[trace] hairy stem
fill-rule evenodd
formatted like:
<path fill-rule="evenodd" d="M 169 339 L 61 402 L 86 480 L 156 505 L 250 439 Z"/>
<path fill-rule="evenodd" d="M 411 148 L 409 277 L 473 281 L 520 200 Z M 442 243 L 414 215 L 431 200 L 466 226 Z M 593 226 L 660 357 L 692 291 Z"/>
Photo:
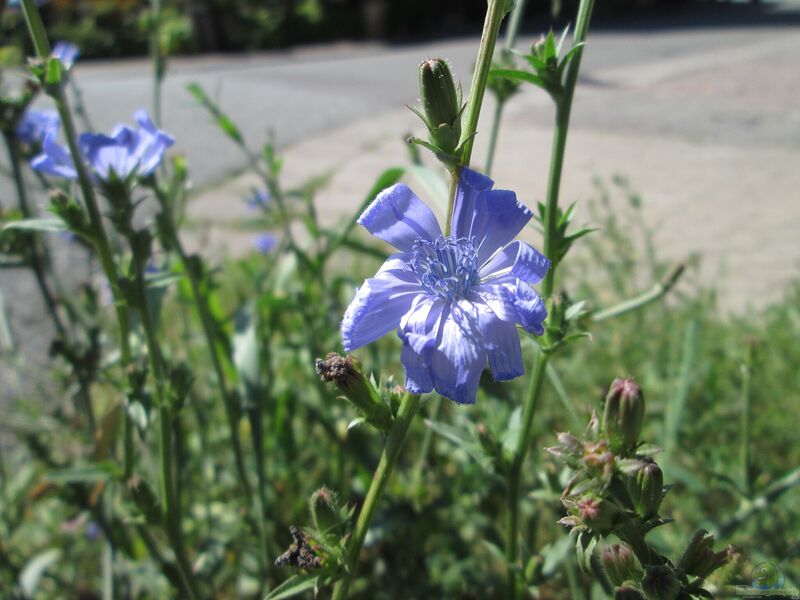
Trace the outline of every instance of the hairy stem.
<path fill-rule="evenodd" d="M 347 544 L 345 556 L 347 571 L 343 579 L 339 580 L 334 589 L 332 600 L 341 600 L 347 597 L 349 586 L 356 567 L 358 558 L 375 510 L 389 478 L 395 466 L 405 438 L 412 420 L 418 411 L 421 403 L 421 397 L 407 392 L 404 396 L 394 422 L 389 432 L 385 446 L 357 520 L 354 530 Z"/>
<path fill-rule="evenodd" d="M 506 31 L 503 52 L 509 53 L 514 49 L 519 29 L 525 9 L 526 0 L 516 0 L 509 21 Z M 487 155 L 485 170 L 485 175 L 490 176 L 493 164 L 500 124 L 505 104 L 508 98 L 501 100 L 498 98 L 493 118 Z"/>
<path fill-rule="evenodd" d="M 502 20 L 505 15 L 506 0 L 489 0 L 474 73 L 471 85 L 465 120 L 460 142 L 463 146 L 460 166 L 469 166 L 483 99 L 499 30 Z"/>
<path fill-rule="evenodd" d="M 78 146 L 76 131 L 63 83 L 59 82 L 49 92 L 52 96 L 61 120 L 65 136 L 74 164 L 92 230 L 92 242 L 112 291 L 119 332 L 120 360 L 123 369 L 127 368 L 132 359 L 129 340 L 130 322 L 128 307 L 120 290 L 117 270 L 94 189 Z M 33 0 L 21 0 L 25 18 L 38 57 L 46 62 L 50 55 L 50 46 L 39 14 Z M 133 458 L 132 428 L 126 423 L 125 427 L 124 460 L 124 471 L 126 478 L 132 474 Z M 125 411 L 125 420 L 130 420 Z"/>
<path fill-rule="evenodd" d="M 554 293 L 557 247 L 558 201 L 572 100 L 578 75 L 582 51 L 582 45 L 575 52 L 565 74 L 563 93 L 556 98 L 556 117 L 546 202 L 547 206 L 544 228 L 544 254 L 551 259 L 552 265 L 544 280 L 543 291 L 545 298 L 550 298 Z M 518 557 L 519 503 L 520 479 L 525 459 L 532 442 L 531 438 L 533 418 L 541 392 L 549 355 L 543 352 L 538 357 L 532 374 L 523 410 L 522 427 L 512 459 L 508 480 L 508 510 L 506 540 L 506 556 L 508 567 L 508 598 L 517 598 L 516 562 Z M 582 0 L 579 5 L 574 44 L 584 43 L 595 0 Z"/>
<path fill-rule="evenodd" d="M 508 510 L 507 517 L 506 558 L 509 567 L 508 576 L 508 588 L 507 593 L 509 598 L 515 598 L 517 594 L 517 577 L 516 562 L 518 558 L 519 511 L 519 496 L 522 468 L 527 451 L 530 445 L 533 420 L 540 395 L 549 355 L 541 351 L 536 358 L 524 406 L 521 427 L 513 454 L 508 477 Z"/>

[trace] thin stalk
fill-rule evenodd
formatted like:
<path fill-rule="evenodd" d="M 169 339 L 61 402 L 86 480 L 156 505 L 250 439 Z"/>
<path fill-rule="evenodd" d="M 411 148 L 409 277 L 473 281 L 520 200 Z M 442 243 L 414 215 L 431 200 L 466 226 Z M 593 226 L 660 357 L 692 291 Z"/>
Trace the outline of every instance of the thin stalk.
<path fill-rule="evenodd" d="M 156 193 L 160 203 L 163 214 L 168 216 L 169 220 L 167 234 L 170 239 L 166 241 L 177 253 L 189 282 L 191 291 L 198 314 L 216 377 L 216 382 L 224 404 L 239 483 L 247 498 L 248 506 L 252 506 L 252 492 L 247 475 L 241 441 L 239 436 L 238 421 L 236 411 L 229 393 L 225 368 L 221 361 L 230 359 L 219 351 L 214 330 L 213 319 L 206 294 L 203 293 L 198 275 L 177 233 L 167 200 L 156 184 Z"/>
<path fill-rule="evenodd" d="M 455 199 L 460 173 L 460 167 L 457 166 L 452 168 L 450 175 L 451 175 L 450 182 L 448 202 L 448 211 L 445 226 L 445 237 L 450 236 L 454 209 Z"/>
<path fill-rule="evenodd" d="M 151 23 L 150 46 L 151 58 L 154 68 L 153 79 L 153 115 L 154 121 L 157 125 L 161 125 L 162 84 L 164 76 L 164 57 L 161 51 L 160 35 L 161 15 L 161 0 L 151 0 L 151 8 L 150 13 Z"/>
<path fill-rule="evenodd" d="M 544 226 L 544 254 L 552 259 L 552 265 L 545 278 L 543 292 L 545 298 L 550 298 L 554 292 L 556 261 L 558 239 L 557 232 L 558 201 L 572 100 L 580 66 L 583 46 L 580 46 L 575 52 L 565 74 L 563 93 L 556 98 L 556 118 L 547 193 L 547 211 Z M 508 567 L 508 598 L 517 598 L 516 565 L 518 556 L 519 496 L 522 467 L 531 444 L 532 422 L 541 391 L 549 354 L 543 352 L 538 357 L 532 374 L 523 410 L 522 426 L 513 455 L 508 478 L 508 508 L 506 540 L 506 556 Z M 585 40 L 595 0 L 580 0 L 573 44 L 582 44 Z"/>
<path fill-rule="evenodd" d="M 92 229 L 92 241 L 112 291 L 119 332 L 120 356 L 121 366 L 125 369 L 131 362 L 131 353 L 129 340 L 130 326 L 128 307 L 119 288 L 117 271 L 93 186 L 78 146 L 76 131 L 63 83 L 59 83 L 51 93 L 60 117 L 68 147 L 73 160 Z M 48 60 L 51 50 L 41 19 L 33 0 L 22 0 L 23 13 L 38 57 L 44 61 Z M 128 478 L 132 473 L 133 457 L 132 428 L 126 424 L 125 429 L 124 473 Z M 126 411 L 125 418 L 126 422 L 129 418 Z"/>
<path fill-rule="evenodd" d="M 556 115 L 546 200 L 547 207 L 544 242 L 544 254 L 554 262 L 545 277 L 543 288 L 545 297 L 550 297 L 554 291 L 556 264 L 554 258 L 557 254 L 557 240 L 558 203 L 565 151 L 573 97 L 581 62 L 583 46 L 578 46 L 565 72 L 563 92 L 556 100 Z M 585 41 L 595 0 L 580 0 L 573 44 L 581 44 Z"/>
<path fill-rule="evenodd" d="M 745 362 L 741 365 L 742 375 L 741 391 L 742 401 L 740 455 L 741 486 L 746 496 L 750 497 L 752 490 L 750 473 L 751 461 L 750 447 L 751 443 L 751 419 L 752 415 L 751 398 L 751 384 L 752 360 L 753 348 L 751 343 L 746 346 L 746 353 Z"/>
<path fill-rule="evenodd" d="M 670 271 L 661 281 L 657 283 L 649 290 L 633 298 L 629 299 L 609 308 L 598 312 L 593 315 L 592 320 L 595 323 L 618 317 L 641 308 L 659 299 L 668 293 L 675 285 L 685 269 L 685 265 L 679 264 Z"/>
<path fill-rule="evenodd" d="M 388 435 L 386 443 L 352 534 L 347 544 L 345 556 L 347 571 L 343 579 L 337 582 L 333 592 L 332 600 L 342 600 L 347 597 L 349 586 L 356 567 L 359 556 L 376 507 L 388 480 L 397 462 L 398 457 L 411 422 L 418 411 L 421 403 L 421 397 L 407 392 L 404 396 L 397 415 Z"/>
<path fill-rule="evenodd" d="M 58 311 L 57 305 L 46 279 L 45 266 L 47 262 L 46 249 L 40 239 L 36 238 L 30 250 L 29 255 L 32 270 L 45 303 L 49 315 L 57 332 L 62 338 L 66 338 L 67 332 Z M 20 156 L 18 143 L 12 135 L 6 133 L 3 137 L 6 145 L 21 212 L 24 218 L 28 219 L 34 216 L 29 203 L 25 184 L 22 172 L 20 168 Z"/>
<path fill-rule="evenodd" d="M 463 146 L 460 166 L 469 166 L 483 99 L 499 30 L 502 20 L 505 15 L 506 0 L 489 0 L 475 68 L 473 75 L 465 120 L 460 142 Z"/>
<path fill-rule="evenodd" d="M 506 32 L 503 52 L 509 52 L 514 49 L 519 29 L 525 9 L 526 0 L 516 0 L 515 4 L 510 17 Z M 502 101 L 498 98 L 494 113 L 490 134 L 485 170 L 485 175 L 490 176 L 491 171 L 493 164 L 500 124 L 505 104 L 507 98 Z"/>
<path fill-rule="evenodd" d="M 499 128 L 505 103 L 505 100 L 497 99 L 493 116 L 492 126 L 490 132 L 486 163 L 485 168 L 485 175 L 490 176 L 493 164 L 497 141 L 499 132 Z"/>
<path fill-rule="evenodd" d="M 192 574 L 191 565 L 187 556 L 182 534 L 181 515 L 181 508 L 176 494 L 173 440 L 173 412 L 168 403 L 167 393 L 168 385 L 166 377 L 164 361 L 149 310 L 146 293 L 145 273 L 141 258 L 134 253 L 134 258 L 138 296 L 139 312 L 147 346 L 149 361 L 155 383 L 156 401 L 159 407 L 160 445 L 164 527 L 173 550 L 186 596 L 194 600 L 200 597 Z"/>
<path fill-rule="evenodd" d="M 516 562 L 518 558 L 519 510 L 519 496 L 522 468 L 530 443 L 533 421 L 544 378 L 549 357 L 548 353 L 540 352 L 536 357 L 524 406 L 521 427 L 514 450 L 508 478 L 508 502 L 506 547 L 505 552 L 509 570 L 508 575 L 508 598 L 515 598 L 517 593 L 516 576 Z"/>

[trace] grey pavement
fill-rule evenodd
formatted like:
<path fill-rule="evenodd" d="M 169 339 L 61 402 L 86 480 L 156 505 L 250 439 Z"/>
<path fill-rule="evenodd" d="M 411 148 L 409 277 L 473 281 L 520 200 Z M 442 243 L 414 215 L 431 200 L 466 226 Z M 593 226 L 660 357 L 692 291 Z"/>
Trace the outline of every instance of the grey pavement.
<path fill-rule="evenodd" d="M 779 299 L 786 285 L 800 276 L 800 66 L 800 28 L 794 26 L 698 27 L 669 29 L 601 31 L 591 32 L 574 106 L 564 174 L 562 200 L 583 202 L 596 195 L 594 180 L 623 174 L 644 199 L 643 218 L 654 230 L 659 253 L 678 261 L 695 252 L 702 256 L 701 281 L 719 286 L 723 309 L 740 312 Z M 236 226 L 245 214 L 242 199 L 255 182 L 248 175 L 230 178 L 244 163 L 237 149 L 223 137 L 184 88 L 189 82 L 201 83 L 242 128 L 249 144 L 257 148 L 272 132 L 285 157 L 285 178 L 290 185 L 332 171 L 333 177 L 317 199 L 320 216 L 328 224 L 351 215 L 382 170 L 408 161 L 402 138 L 409 132 L 423 133 L 417 119 L 404 106 L 417 102 L 416 66 L 427 55 L 448 58 L 467 88 L 478 40 L 468 39 L 395 47 L 376 44 L 342 44 L 246 56 L 217 56 L 172 60 L 164 90 L 164 127 L 177 137 L 176 151 L 187 155 L 196 190 L 189 211 L 197 226 L 188 243 L 218 254 L 250 252 L 252 236 Z M 509 103 L 501 130 L 494 174 L 499 186 L 516 190 L 521 200 L 530 205 L 544 197 L 553 113 L 544 93 L 528 88 Z M 97 129 L 106 130 L 151 102 L 149 63 L 147 61 L 79 62 L 74 71 Z M 27 273 L 1 272 L 0 286 L 19 346 L 47 347 L 43 311 Z M 492 105 L 486 103 L 473 159 L 477 168 L 482 164 Z M 1 198 L 9 197 L 8 181 L 0 181 Z M 589 215 L 584 207 L 577 220 L 588 221 Z"/>

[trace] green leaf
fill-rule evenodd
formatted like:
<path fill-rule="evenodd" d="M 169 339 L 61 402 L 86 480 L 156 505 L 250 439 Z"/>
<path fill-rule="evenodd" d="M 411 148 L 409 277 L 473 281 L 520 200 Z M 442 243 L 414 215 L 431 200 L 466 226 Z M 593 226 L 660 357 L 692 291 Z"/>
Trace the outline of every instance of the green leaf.
<path fill-rule="evenodd" d="M 3 230 L 12 229 L 31 231 L 58 232 L 67 230 L 67 226 L 61 219 L 53 218 L 34 218 L 14 221 L 8 223 L 3 226 Z"/>
<path fill-rule="evenodd" d="M 522 407 L 518 406 L 512 413 L 509 419 L 508 425 L 503 435 L 502 446 L 505 453 L 511 456 L 516 450 L 521 429 Z"/>
<path fill-rule="evenodd" d="M 266 596 L 264 600 L 280 600 L 284 598 L 289 598 L 316 587 L 317 583 L 317 575 L 306 574 L 304 575 L 294 575 L 275 588 Z"/>
<path fill-rule="evenodd" d="M 245 386 L 245 392 L 250 396 L 258 389 L 260 380 L 260 363 L 259 348 L 257 336 L 257 319 L 255 318 L 254 307 L 253 303 L 247 303 L 236 313 L 233 341 L 233 362 L 239 375 L 240 379 Z M 249 397 L 251 401 L 257 400 L 257 398 Z"/>
<path fill-rule="evenodd" d="M 537 75 L 525 71 L 512 69 L 495 69 L 490 72 L 491 76 L 502 77 L 523 81 L 525 81 L 546 89 L 547 87 L 543 79 Z"/>
<path fill-rule="evenodd" d="M 37 555 L 27 563 L 20 574 L 19 583 L 21 589 L 25 597 L 33 598 L 38 587 L 38 583 L 45 571 L 56 563 L 61 558 L 62 552 L 59 548 L 52 548 L 42 552 Z"/>
<path fill-rule="evenodd" d="M 119 467 L 111 461 L 107 461 L 83 467 L 70 468 L 51 472 L 46 477 L 50 482 L 61 484 L 105 481 L 120 474 Z"/>
<path fill-rule="evenodd" d="M 191 94 L 211 113 L 220 129 L 237 144 L 243 147 L 245 146 L 244 138 L 239 130 L 231 119 L 227 115 L 223 113 L 219 106 L 210 99 L 207 94 L 199 84 L 195 83 L 191 83 L 186 86 L 187 91 Z"/>

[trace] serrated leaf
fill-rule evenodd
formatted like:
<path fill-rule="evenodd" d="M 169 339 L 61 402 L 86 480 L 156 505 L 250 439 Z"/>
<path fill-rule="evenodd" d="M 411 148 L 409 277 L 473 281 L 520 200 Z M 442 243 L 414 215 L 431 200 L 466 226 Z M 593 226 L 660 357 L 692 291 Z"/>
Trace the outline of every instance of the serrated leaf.
<path fill-rule="evenodd" d="M 28 231 L 58 232 L 67 230 L 67 226 L 61 219 L 53 218 L 34 218 L 15 221 L 10 222 L 4 225 L 3 230 L 12 229 Z"/>
<path fill-rule="evenodd" d="M 25 597 L 33 598 L 41 578 L 45 571 L 56 563 L 61 558 L 62 550 L 55 548 L 51 548 L 38 554 L 27 563 L 20 574 L 19 583 L 21 589 Z"/>
<path fill-rule="evenodd" d="M 284 598 L 289 598 L 316 587 L 317 583 L 317 575 L 309 574 L 303 575 L 294 575 L 272 590 L 263 600 L 280 600 Z"/>

